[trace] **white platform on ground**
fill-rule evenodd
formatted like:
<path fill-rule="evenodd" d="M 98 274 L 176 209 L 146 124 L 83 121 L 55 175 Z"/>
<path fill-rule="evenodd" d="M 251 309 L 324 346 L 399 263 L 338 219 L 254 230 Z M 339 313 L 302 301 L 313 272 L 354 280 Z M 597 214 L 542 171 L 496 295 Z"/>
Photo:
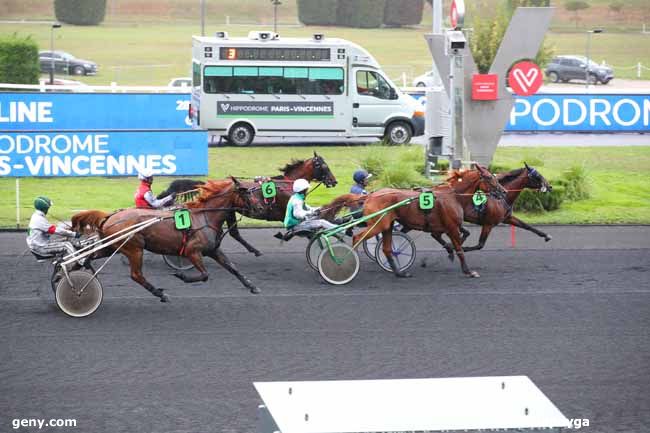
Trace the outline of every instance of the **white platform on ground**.
<path fill-rule="evenodd" d="M 341 381 L 283 382 L 258 382 L 254 384 L 281 433 L 386 432 L 498 429 L 533 429 L 567 427 L 570 422 L 527 376 L 505 376 L 497 377 L 440 378 L 424 379 Z"/>

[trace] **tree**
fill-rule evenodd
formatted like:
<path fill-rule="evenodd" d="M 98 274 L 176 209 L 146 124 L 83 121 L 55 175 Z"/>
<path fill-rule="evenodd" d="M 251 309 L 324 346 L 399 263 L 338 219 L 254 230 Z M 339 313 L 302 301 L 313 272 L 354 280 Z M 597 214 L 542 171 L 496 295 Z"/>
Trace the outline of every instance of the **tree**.
<path fill-rule="evenodd" d="M 337 1 L 333 0 L 329 1 L 317 0 L 298 0 L 297 4 L 298 8 L 299 21 L 306 25 L 336 25 L 337 7 Z"/>
<path fill-rule="evenodd" d="M 394 26 L 413 25 L 419 24 L 422 19 L 424 0 L 388 0 L 385 5 L 383 23 L 386 25 Z"/>
<path fill-rule="evenodd" d="M 104 20 L 106 11 L 106 0 L 54 0 L 55 15 L 58 21 L 70 24 L 79 25 L 98 25 Z"/>
<path fill-rule="evenodd" d="M 585 9 L 589 8 L 590 6 L 586 1 L 580 0 L 568 0 L 565 4 L 565 8 L 567 11 L 574 12 L 574 20 L 576 24 L 576 28 L 578 27 L 578 23 L 579 19 L 578 12 Z"/>
<path fill-rule="evenodd" d="M 385 4 L 386 0 L 338 0 L 337 17 L 337 25 L 344 26 L 362 28 L 373 28 L 380 27 L 383 21 Z"/>

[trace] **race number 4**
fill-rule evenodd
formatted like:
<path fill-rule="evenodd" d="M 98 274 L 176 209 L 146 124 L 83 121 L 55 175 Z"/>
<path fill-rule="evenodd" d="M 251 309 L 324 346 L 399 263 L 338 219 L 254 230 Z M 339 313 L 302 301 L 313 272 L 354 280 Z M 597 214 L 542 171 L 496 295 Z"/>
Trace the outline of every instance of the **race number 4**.
<path fill-rule="evenodd" d="M 264 182 L 261 186 L 262 194 L 265 199 L 269 199 L 274 198 L 277 194 L 276 186 L 274 182 L 270 181 L 266 182 Z"/>
<path fill-rule="evenodd" d="M 429 191 L 425 192 L 420 193 L 419 198 L 419 205 L 420 209 L 425 210 L 429 210 L 433 208 L 435 204 L 435 197 L 433 193 Z"/>
<path fill-rule="evenodd" d="M 178 230 L 185 230 L 191 228 L 191 218 L 190 211 L 186 209 L 179 209 L 174 214 L 175 228 Z"/>

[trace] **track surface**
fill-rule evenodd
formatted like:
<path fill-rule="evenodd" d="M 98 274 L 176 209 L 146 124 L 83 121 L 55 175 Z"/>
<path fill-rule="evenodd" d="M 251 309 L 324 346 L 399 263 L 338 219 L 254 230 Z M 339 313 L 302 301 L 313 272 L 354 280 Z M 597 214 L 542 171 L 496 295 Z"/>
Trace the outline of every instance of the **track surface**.
<path fill-rule="evenodd" d="M 588 432 L 650 432 L 650 227 L 545 227 L 555 239 L 550 243 L 518 231 L 517 249 L 510 248 L 509 228 L 498 228 L 485 251 L 469 253 L 469 263 L 483 278 L 467 280 L 424 235 L 418 239 L 419 255 L 413 279 L 396 279 L 363 258 L 360 276 L 345 288 L 326 285 L 307 267 L 303 254 L 305 242 L 300 239 L 281 245 L 271 237 L 272 230 L 245 230 L 243 235 L 266 254 L 257 259 L 228 239 L 223 246 L 231 258 L 264 292 L 258 296 L 250 295 L 216 263 L 209 264 L 211 278 L 207 283 L 184 285 L 175 279 L 158 256 L 146 256 L 145 273 L 154 284 L 169 290 L 173 303 L 163 305 L 128 278 L 128 269 L 115 259 L 101 276 L 105 291 L 105 301 L 96 314 L 84 320 L 69 319 L 57 310 L 46 287 L 47 270 L 30 256 L 18 257 L 24 249 L 24 234 L 0 233 L 0 432 L 10 431 L 13 418 L 76 418 L 78 428 L 51 431 L 108 432 L 254 432 L 258 398 L 252 381 L 399 378 L 527 374 L 568 418 L 589 418 Z M 419 266 L 426 256 L 427 267 Z"/>

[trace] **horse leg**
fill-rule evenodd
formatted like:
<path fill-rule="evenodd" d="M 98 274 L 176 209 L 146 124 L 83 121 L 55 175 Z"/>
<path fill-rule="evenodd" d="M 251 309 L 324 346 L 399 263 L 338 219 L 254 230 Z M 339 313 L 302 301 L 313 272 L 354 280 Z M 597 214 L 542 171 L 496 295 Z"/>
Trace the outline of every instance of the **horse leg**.
<path fill-rule="evenodd" d="M 454 261 L 454 250 L 451 244 L 447 243 L 442 237 L 442 233 L 433 233 L 432 231 L 431 235 L 439 244 L 443 246 L 443 248 L 447 251 L 449 260 L 452 262 Z"/>
<path fill-rule="evenodd" d="M 459 228 L 462 234 L 461 243 L 464 243 L 466 239 L 471 235 L 470 231 L 466 229 L 461 225 L 460 228 Z"/>
<path fill-rule="evenodd" d="M 504 224 L 510 224 L 524 229 L 532 232 L 541 237 L 543 237 L 546 242 L 550 241 L 552 238 L 551 236 L 531 226 L 519 219 L 513 215 L 504 220 Z"/>
<path fill-rule="evenodd" d="M 470 247 L 465 247 L 462 249 L 466 252 L 470 251 L 479 250 L 483 248 L 491 231 L 494 226 L 489 225 L 485 225 L 483 226 L 482 227 L 481 232 L 478 244 L 474 246 Z"/>
<path fill-rule="evenodd" d="M 142 273 L 143 250 L 139 248 L 135 249 L 122 250 L 122 254 L 128 258 L 129 262 L 131 279 L 138 283 L 155 296 L 160 298 L 160 302 L 169 302 L 169 297 L 164 293 L 163 289 L 157 289 L 145 279 Z"/>
<path fill-rule="evenodd" d="M 250 290 L 250 293 L 258 294 L 262 291 L 257 287 L 246 277 L 238 271 L 234 265 L 220 249 L 221 248 L 217 248 L 207 255 L 212 258 L 218 263 L 235 276 Z"/>
<path fill-rule="evenodd" d="M 392 254 L 392 224 L 387 231 L 386 229 L 382 234 L 382 248 L 383 252 L 387 259 L 392 270 L 396 277 L 409 278 L 413 275 L 406 271 L 400 271 L 395 262 L 394 258 Z"/>
<path fill-rule="evenodd" d="M 471 271 L 467 265 L 465 259 L 462 245 L 461 241 L 460 232 L 458 228 L 454 228 L 447 231 L 447 234 L 451 240 L 453 244 L 461 266 L 463 273 L 471 277 L 476 278 L 480 276 L 477 271 Z"/>
<path fill-rule="evenodd" d="M 201 257 L 201 253 L 198 251 L 193 251 L 186 256 L 191 262 L 195 268 L 199 271 L 199 275 L 192 276 L 188 276 L 184 271 L 178 271 L 172 274 L 186 283 L 200 282 L 204 282 L 208 280 L 209 275 Z"/>
<path fill-rule="evenodd" d="M 256 257 L 262 256 L 262 252 L 261 252 L 251 245 L 241 236 L 237 226 L 236 215 L 234 212 L 229 212 L 227 215 L 226 220 L 228 228 L 230 235 L 247 249 L 249 253 L 254 253 Z"/>

